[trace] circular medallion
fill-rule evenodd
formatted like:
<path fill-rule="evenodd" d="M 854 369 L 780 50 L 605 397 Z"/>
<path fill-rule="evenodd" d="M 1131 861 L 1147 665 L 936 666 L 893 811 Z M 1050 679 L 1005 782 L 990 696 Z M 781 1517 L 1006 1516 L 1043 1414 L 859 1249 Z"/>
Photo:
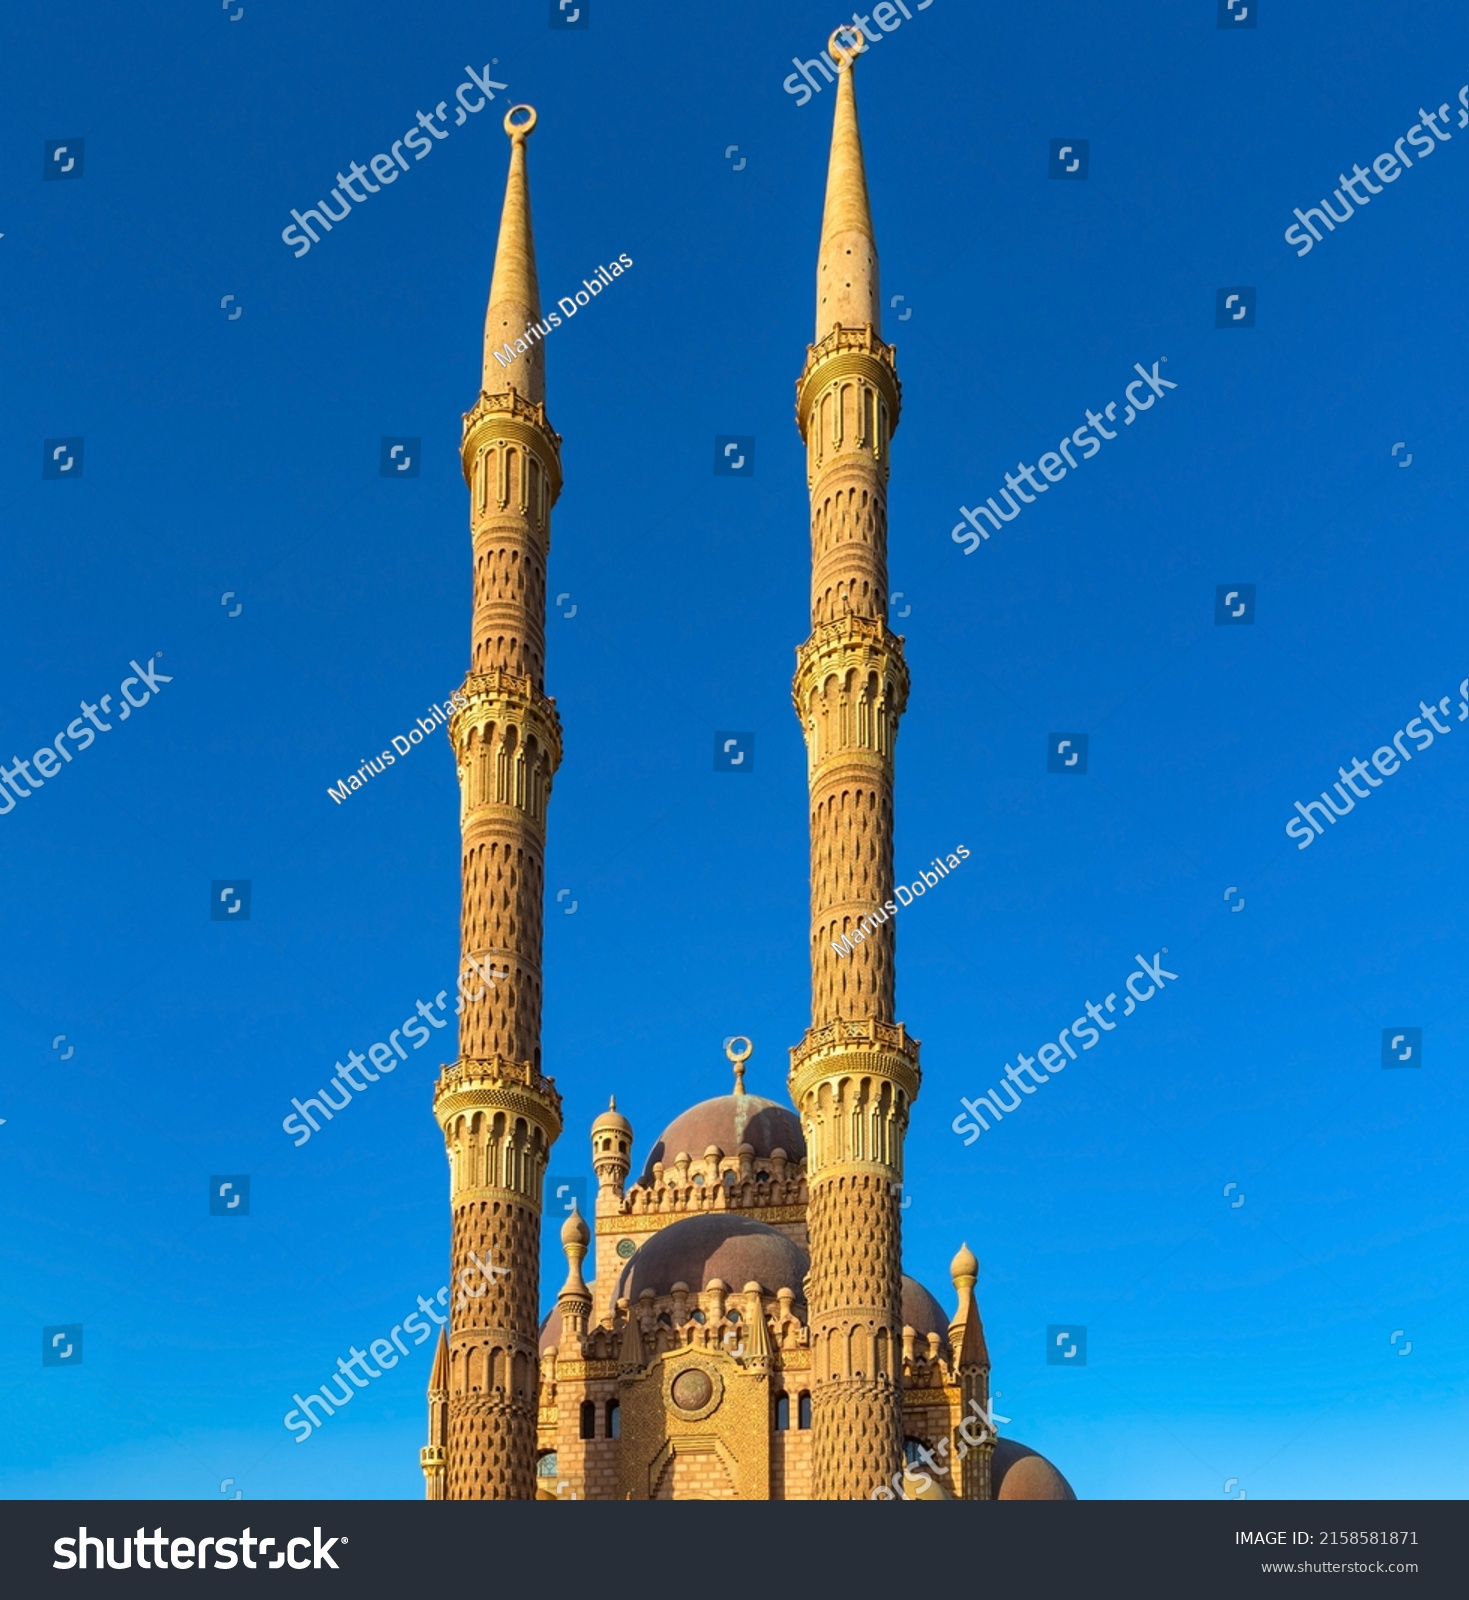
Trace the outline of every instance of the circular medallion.
<path fill-rule="evenodd" d="M 713 1383 L 709 1374 L 700 1368 L 690 1368 L 678 1374 L 673 1381 L 670 1392 L 673 1403 L 682 1410 L 691 1412 L 702 1410 L 713 1396 Z"/>
<path fill-rule="evenodd" d="M 617 1256 L 625 1261 L 635 1254 L 637 1247 L 631 1239 L 621 1239 L 617 1244 L 615 1248 Z"/>

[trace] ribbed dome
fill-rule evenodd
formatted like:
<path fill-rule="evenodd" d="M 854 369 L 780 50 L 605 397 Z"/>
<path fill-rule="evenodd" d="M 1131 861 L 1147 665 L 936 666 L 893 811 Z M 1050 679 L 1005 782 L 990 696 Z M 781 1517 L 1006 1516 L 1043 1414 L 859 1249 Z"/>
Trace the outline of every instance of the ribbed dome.
<path fill-rule="evenodd" d="M 950 1318 L 934 1295 L 915 1280 L 904 1274 L 901 1279 L 902 1303 L 900 1326 L 912 1326 L 921 1339 L 930 1333 L 939 1333 L 947 1353 Z"/>
<path fill-rule="evenodd" d="M 1045 1457 L 1019 1442 L 1001 1438 L 996 1443 L 991 1460 L 991 1496 L 997 1500 L 1075 1501 L 1076 1497 L 1067 1480 Z"/>
<path fill-rule="evenodd" d="M 803 1281 L 810 1264 L 806 1251 L 775 1229 L 740 1215 L 695 1216 L 671 1224 L 654 1234 L 625 1267 L 616 1294 L 635 1302 L 647 1288 L 660 1297 L 668 1295 L 675 1283 L 684 1283 L 694 1293 L 703 1290 L 711 1279 L 718 1278 L 732 1290 L 742 1290 L 746 1282 L 757 1282 L 768 1295 L 787 1287 L 804 1299 Z"/>
<path fill-rule="evenodd" d="M 710 1145 L 717 1145 L 726 1156 L 734 1156 L 742 1143 L 749 1143 L 756 1158 L 767 1158 L 778 1148 L 794 1161 L 804 1161 L 806 1152 L 798 1115 L 790 1108 L 754 1095 L 730 1094 L 708 1099 L 684 1111 L 665 1130 L 650 1151 L 642 1180 L 645 1185 L 651 1183 L 654 1162 L 670 1166 L 681 1152 L 696 1158 L 702 1157 Z"/>

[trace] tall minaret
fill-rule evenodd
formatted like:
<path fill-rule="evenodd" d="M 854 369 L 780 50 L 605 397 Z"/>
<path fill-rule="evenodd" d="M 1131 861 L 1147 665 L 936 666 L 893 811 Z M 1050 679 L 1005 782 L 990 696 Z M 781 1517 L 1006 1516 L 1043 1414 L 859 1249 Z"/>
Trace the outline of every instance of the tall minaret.
<path fill-rule="evenodd" d="M 807 744 L 811 842 L 812 1026 L 791 1056 L 790 1091 L 802 1118 L 808 1150 L 810 1273 L 806 1284 L 812 1347 L 812 1499 L 866 1498 L 901 1469 L 903 1458 L 899 1191 L 908 1114 L 919 1087 L 918 1046 L 894 1020 L 894 938 L 891 924 L 894 743 L 909 684 L 900 639 L 887 628 L 886 497 L 890 443 L 901 405 L 893 348 L 880 339 L 878 268 L 857 119 L 852 62 L 863 47 L 855 27 L 843 27 L 830 41 L 834 58 L 841 61 L 818 265 L 816 335 L 797 386 L 797 419 L 807 450 L 812 546 L 812 635 L 798 652 L 793 694 Z M 850 955 L 834 946 L 851 934 Z"/>
<path fill-rule="evenodd" d="M 451 1171 L 452 1264 L 442 1499 L 534 1499 L 538 1380 L 538 1283 L 542 1182 L 550 1148 L 561 1130 L 559 1095 L 541 1071 L 543 869 L 547 802 L 561 752 L 559 717 L 544 691 L 545 601 L 550 512 L 561 486 L 558 436 L 547 421 L 539 301 L 526 170 L 526 141 L 537 122 L 533 108 L 520 106 L 505 115 L 512 150 L 486 321 L 481 394 L 464 421 L 462 461 L 471 496 L 474 590 L 471 667 L 449 727 L 461 789 L 463 1005 L 457 1062 L 444 1068 L 435 1090 L 435 1112 L 444 1130 Z"/>

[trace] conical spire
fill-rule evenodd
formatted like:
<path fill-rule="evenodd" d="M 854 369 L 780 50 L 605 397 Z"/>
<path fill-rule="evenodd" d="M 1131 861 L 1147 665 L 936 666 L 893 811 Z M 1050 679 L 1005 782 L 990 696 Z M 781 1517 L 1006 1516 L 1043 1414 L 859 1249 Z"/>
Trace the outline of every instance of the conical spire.
<path fill-rule="evenodd" d="M 854 59 L 867 47 L 860 31 L 852 24 L 835 30 L 827 49 L 839 67 L 833 130 L 818 264 L 817 307 L 815 342 L 819 343 L 838 323 L 855 328 L 870 323 L 876 334 L 880 322 L 878 261 L 868 199 L 854 88 Z"/>
<path fill-rule="evenodd" d="M 485 327 L 482 389 L 487 393 L 502 393 L 512 386 L 531 402 L 545 402 L 544 360 L 539 329 L 540 308 L 526 159 L 526 142 L 538 120 L 531 106 L 514 106 L 505 114 L 504 127 L 511 140 L 511 154 Z"/>
<path fill-rule="evenodd" d="M 965 1242 L 951 1264 L 951 1277 L 958 1294 L 958 1306 L 950 1331 L 951 1351 L 955 1367 L 961 1369 L 989 1368 L 990 1361 L 975 1292 L 979 1268 L 977 1259 Z"/>
<path fill-rule="evenodd" d="M 430 1394 L 447 1393 L 449 1385 L 449 1353 L 447 1339 L 441 1327 L 435 1354 L 429 1385 Z"/>

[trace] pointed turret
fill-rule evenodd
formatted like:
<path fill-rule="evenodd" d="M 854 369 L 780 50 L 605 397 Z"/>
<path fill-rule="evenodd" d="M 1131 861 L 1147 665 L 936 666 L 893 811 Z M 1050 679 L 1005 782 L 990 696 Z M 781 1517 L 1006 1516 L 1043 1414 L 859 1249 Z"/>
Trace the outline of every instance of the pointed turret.
<path fill-rule="evenodd" d="M 482 389 L 487 393 L 501 393 L 511 387 L 531 402 L 545 401 L 544 355 L 541 346 L 540 307 L 527 170 L 526 143 L 536 124 L 536 112 L 529 106 L 515 106 L 506 113 L 504 127 L 511 140 L 511 153 L 485 326 Z"/>
<path fill-rule="evenodd" d="M 763 1308 L 761 1285 L 754 1280 L 744 1285 L 745 1306 L 742 1343 L 744 1364 L 753 1371 L 768 1372 L 772 1361 L 773 1348 Z"/>
<path fill-rule="evenodd" d="M 989 1370 L 990 1360 L 975 1292 L 980 1263 L 966 1244 L 962 1244 L 951 1265 L 951 1278 L 958 1295 L 958 1304 L 954 1320 L 950 1326 L 952 1358 L 956 1369 L 962 1372 L 968 1368 Z"/>
<path fill-rule="evenodd" d="M 990 1412 L 990 1361 L 975 1292 L 980 1263 L 965 1242 L 952 1261 L 950 1272 L 959 1299 L 954 1319 L 950 1326 L 950 1350 L 953 1374 L 960 1392 L 961 1410 L 951 1443 L 957 1465 L 958 1498 L 987 1501 L 991 1496 L 991 1460 L 996 1440 Z"/>
<path fill-rule="evenodd" d="M 875 333 L 880 332 L 878 260 L 868 198 L 854 87 L 855 58 L 867 47 L 861 33 L 854 25 L 847 25 L 834 31 L 829 46 L 832 59 L 840 63 L 818 265 L 815 342 L 819 343 L 838 323 L 850 328 L 871 324 Z"/>
<path fill-rule="evenodd" d="M 573 1208 L 560 1232 L 562 1247 L 568 1262 L 567 1277 L 558 1295 L 557 1306 L 561 1319 L 561 1345 L 571 1359 L 580 1359 L 583 1341 L 587 1338 L 589 1318 L 592 1307 L 592 1294 L 584 1279 L 582 1266 L 591 1237 L 590 1230 L 573 1201 Z"/>
<path fill-rule="evenodd" d="M 425 1495 L 427 1500 L 441 1500 L 445 1499 L 448 1432 L 449 1389 L 449 1351 L 445 1332 L 441 1327 L 428 1390 L 429 1444 L 420 1451 L 420 1464 L 425 1476 Z"/>

